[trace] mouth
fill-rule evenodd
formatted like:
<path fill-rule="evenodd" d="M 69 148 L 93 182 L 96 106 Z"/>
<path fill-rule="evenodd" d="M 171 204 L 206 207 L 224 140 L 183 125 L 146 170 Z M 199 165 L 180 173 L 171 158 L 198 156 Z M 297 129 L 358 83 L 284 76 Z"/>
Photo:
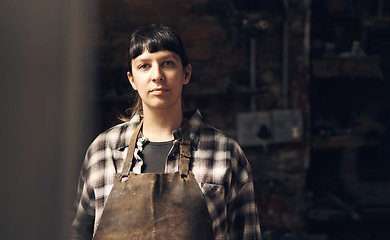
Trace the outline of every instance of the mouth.
<path fill-rule="evenodd" d="M 150 90 L 150 93 L 155 94 L 162 94 L 169 91 L 169 89 L 160 87 L 156 87 L 158 88 L 154 88 Z"/>

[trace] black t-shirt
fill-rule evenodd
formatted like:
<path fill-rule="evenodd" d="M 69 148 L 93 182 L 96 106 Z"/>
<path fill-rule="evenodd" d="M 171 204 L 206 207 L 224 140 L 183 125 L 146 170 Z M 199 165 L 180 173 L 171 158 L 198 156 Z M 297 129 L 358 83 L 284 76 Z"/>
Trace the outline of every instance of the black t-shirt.
<path fill-rule="evenodd" d="M 173 139 L 172 141 L 162 142 L 147 142 L 143 147 L 142 156 L 143 154 L 143 161 L 142 172 L 145 173 L 164 173 L 165 169 L 165 164 L 168 154 L 170 151 L 173 145 Z"/>

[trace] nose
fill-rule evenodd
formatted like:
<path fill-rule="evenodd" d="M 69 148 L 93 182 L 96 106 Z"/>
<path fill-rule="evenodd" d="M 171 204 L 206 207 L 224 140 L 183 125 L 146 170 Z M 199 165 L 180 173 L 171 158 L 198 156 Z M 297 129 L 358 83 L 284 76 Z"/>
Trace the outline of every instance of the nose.
<path fill-rule="evenodd" d="M 153 67 L 152 75 L 151 76 L 151 80 L 154 82 L 159 81 L 163 81 L 164 79 L 164 75 L 160 66 L 157 65 Z"/>

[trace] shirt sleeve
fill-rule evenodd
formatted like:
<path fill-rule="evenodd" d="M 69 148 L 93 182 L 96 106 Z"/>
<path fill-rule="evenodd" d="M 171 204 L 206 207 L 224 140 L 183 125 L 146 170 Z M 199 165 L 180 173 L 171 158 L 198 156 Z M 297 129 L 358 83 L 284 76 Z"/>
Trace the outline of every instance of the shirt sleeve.
<path fill-rule="evenodd" d="M 94 212 L 95 199 L 93 191 L 87 184 L 84 178 L 84 173 L 86 172 L 82 169 L 79 180 L 77 194 L 75 202 L 75 211 L 76 209 L 75 217 L 72 224 L 71 235 L 71 239 L 79 239 L 81 240 L 92 239 L 93 233 L 95 215 Z"/>
<path fill-rule="evenodd" d="M 230 230 L 230 238 L 233 239 L 262 240 L 258 213 L 255 198 L 251 167 L 241 148 L 235 143 L 232 161 L 234 161 L 233 166 L 233 176 L 231 190 L 235 196 L 228 207 L 230 218 L 231 229 Z"/>
<path fill-rule="evenodd" d="M 252 182 L 248 182 L 241 188 L 235 200 L 234 207 L 235 205 L 235 218 L 233 224 L 234 230 L 238 237 L 233 239 L 249 239 L 253 240 L 257 239 L 261 240 L 261 233 L 256 204 L 254 200 L 254 190 Z"/>

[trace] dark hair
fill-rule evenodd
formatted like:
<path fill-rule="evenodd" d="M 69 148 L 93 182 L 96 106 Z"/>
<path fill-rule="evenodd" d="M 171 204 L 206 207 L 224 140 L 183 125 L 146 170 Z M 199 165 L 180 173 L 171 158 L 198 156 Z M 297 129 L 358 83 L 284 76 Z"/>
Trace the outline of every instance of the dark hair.
<path fill-rule="evenodd" d="M 172 28 L 162 24 L 158 23 L 154 23 L 152 24 L 143 26 L 137 29 L 131 34 L 130 39 L 128 43 L 127 60 L 127 69 L 130 74 L 132 74 L 132 70 L 131 61 L 139 56 L 143 53 L 145 49 L 152 53 L 160 51 L 171 51 L 175 53 L 180 56 L 181 61 L 183 69 L 187 67 L 188 63 L 187 57 L 181 40 L 179 35 Z M 121 117 L 122 120 L 127 121 L 132 117 L 138 112 L 143 116 L 142 101 L 138 93 L 136 93 L 133 107 L 128 110 L 131 114 L 130 118 L 125 117 Z"/>
<path fill-rule="evenodd" d="M 160 51 L 171 51 L 175 53 L 180 56 L 181 62 L 184 69 L 188 64 L 187 58 L 185 53 L 184 48 L 179 35 L 171 28 L 165 25 L 157 23 L 146 25 L 141 27 L 134 31 L 130 37 L 128 50 L 127 55 L 128 71 L 132 74 L 131 64 L 131 60 L 136 58 L 143 53 L 145 49 L 152 53 Z"/>

